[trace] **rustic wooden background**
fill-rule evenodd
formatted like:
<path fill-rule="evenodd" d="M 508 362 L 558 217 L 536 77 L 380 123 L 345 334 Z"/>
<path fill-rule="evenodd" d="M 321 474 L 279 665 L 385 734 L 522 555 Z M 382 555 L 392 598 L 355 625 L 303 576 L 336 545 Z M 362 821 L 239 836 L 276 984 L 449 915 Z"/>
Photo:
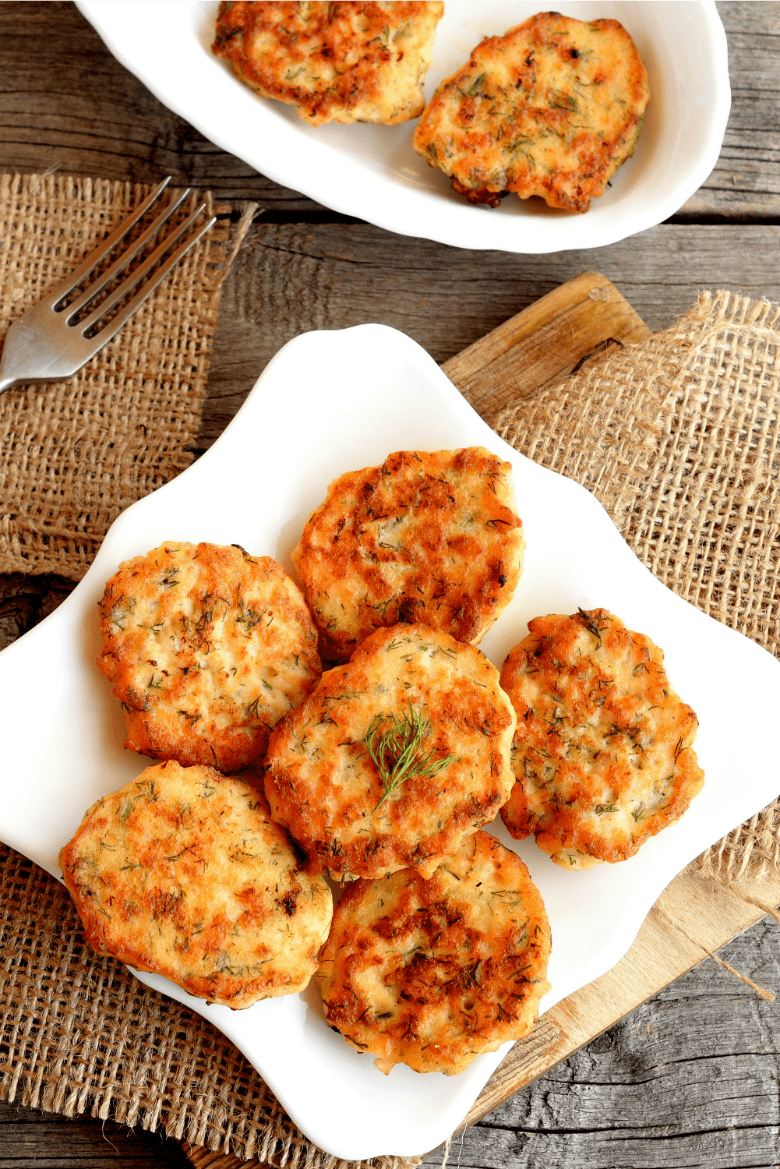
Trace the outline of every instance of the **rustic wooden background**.
<path fill-rule="evenodd" d="M 728 35 L 733 106 L 720 161 L 700 191 L 669 222 L 609 248 L 545 256 L 469 251 L 402 237 L 332 212 L 274 183 L 212 145 L 182 119 L 169 112 L 112 58 L 73 3 L 0 2 L 0 169 L 6 172 L 60 170 L 108 178 L 153 181 L 167 173 L 230 200 L 253 199 L 261 209 L 224 291 L 199 450 L 207 447 L 231 418 L 271 355 L 298 332 L 376 320 L 404 330 L 442 362 L 579 271 L 591 269 L 607 275 L 654 331 L 671 323 L 704 288 L 726 288 L 780 302 L 780 3 L 718 3 Z M 763 1000 L 710 959 L 452 1142 L 448 1164 L 464 1169 L 766 1169 L 780 1167 L 780 1007 Z M 71 1121 L 0 1103 L 0 1169 L 100 1169 L 104 1166 L 165 1169 L 189 1165 L 179 1145 L 163 1137 L 83 1119 Z M 51 611 L 72 586 L 59 578 L 0 577 L 0 644 L 6 644 Z M 780 995 L 779 926 L 767 918 L 725 948 L 720 955 L 756 982 Z M 153 36 L 153 4 L 143 11 Z M 441 1149 L 424 1164 L 441 1165 Z"/>

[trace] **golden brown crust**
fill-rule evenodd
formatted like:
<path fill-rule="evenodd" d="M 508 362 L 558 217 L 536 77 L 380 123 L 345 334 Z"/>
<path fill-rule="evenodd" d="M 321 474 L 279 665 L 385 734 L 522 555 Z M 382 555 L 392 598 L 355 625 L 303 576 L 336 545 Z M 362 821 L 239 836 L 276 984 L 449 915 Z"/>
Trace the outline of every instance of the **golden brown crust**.
<path fill-rule="evenodd" d="M 320 634 L 320 651 L 327 661 L 343 661 L 375 629 L 418 620 L 475 645 L 511 600 L 522 570 L 524 543 L 521 521 L 515 512 L 510 465 L 480 446 L 453 451 L 403 451 L 390 454 L 383 465 L 346 473 L 330 484 L 325 500 L 308 521 L 292 557 Z"/>
<path fill-rule="evenodd" d="M 633 152 L 649 97 L 646 70 L 629 34 L 616 20 L 579 21 L 553 12 L 538 14 L 501 36 L 484 39 L 461 69 L 439 86 L 414 132 L 414 150 L 451 178 L 453 188 L 472 202 L 496 206 L 509 191 L 524 199 L 540 195 L 551 207 L 586 212 L 592 199 L 601 195 L 614 172 Z"/>
<path fill-rule="evenodd" d="M 269 744 L 265 788 L 272 814 L 309 853 L 313 864 L 339 879 L 352 876 L 375 877 L 410 866 L 427 875 L 471 833 L 495 817 L 514 783 L 508 759 L 515 719 L 511 704 L 498 686 L 498 671 L 478 650 L 420 624 L 377 631 L 360 646 L 349 663 L 326 672 L 314 693 L 275 728 Z M 429 755 L 432 766 L 450 760 L 431 775 L 410 775 L 387 796 L 381 773 L 365 742 L 374 721 L 383 715 L 382 729 L 389 727 L 392 716 L 403 720 L 410 706 L 430 727 L 419 745 L 418 758 Z"/>
<path fill-rule="evenodd" d="M 259 94 L 292 105 L 300 117 L 314 126 L 327 122 L 364 122 L 394 124 L 418 117 L 424 106 L 422 84 L 429 66 L 436 27 L 444 11 L 440 0 L 377 0 L 367 3 L 274 0 L 270 2 L 223 2 L 219 8 L 212 51 L 230 62 L 237 76 Z"/>
<path fill-rule="evenodd" d="M 270 819 L 264 796 L 241 781 L 201 766 L 186 768 L 172 762 L 150 766 L 127 786 L 99 800 L 86 814 L 74 837 L 59 853 L 63 877 L 82 920 L 85 940 L 99 953 L 112 955 L 136 969 L 162 974 L 195 996 L 238 1009 L 262 999 L 297 992 L 309 983 L 328 932 L 332 913 L 332 897 L 324 879 L 308 874 L 284 831 Z"/>
<path fill-rule="evenodd" d="M 376 1065 L 385 1072 L 401 1062 L 420 1072 L 459 1073 L 479 1054 L 528 1034 L 537 1016 L 540 999 L 550 986 L 545 977 L 550 948 L 549 925 L 542 900 L 521 859 L 489 834 L 478 831 L 427 880 L 407 869 L 374 882 L 360 881 L 348 887 L 334 914 L 333 926 L 317 974 L 327 1022 L 338 1029 L 354 1048 L 377 1055 Z"/>
<path fill-rule="evenodd" d="M 501 815 L 511 834 L 518 839 L 534 834 L 538 845 L 563 867 L 586 868 L 599 861 L 615 862 L 630 858 L 648 838 L 680 818 L 703 785 L 704 776 L 692 747 L 698 723 L 695 713 L 672 690 L 665 671 L 662 652 L 645 636 L 627 629 L 619 619 L 602 608 L 566 616 L 552 615 L 529 621 L 529 635 L 508 655 L 500 677 L 519 719 L 512 750 L 512 765 L 517 781 Z"/>
<path fill-rule="evenodd" d="M 184 765 L 208 764 L 223 772 L 235 772 L 262 759 L 271 727 L 313 689 L 321 673 L 314 626 L 299 589 L 272 558 L 251 556 L 239 547 L 169 542 L 145 555 L 125 562 L 108 582 L 99 610 L 103 647 L 97 663 L 124 705 L 128 737 L 124 746 L 154 758 L 174 758 Z"/>

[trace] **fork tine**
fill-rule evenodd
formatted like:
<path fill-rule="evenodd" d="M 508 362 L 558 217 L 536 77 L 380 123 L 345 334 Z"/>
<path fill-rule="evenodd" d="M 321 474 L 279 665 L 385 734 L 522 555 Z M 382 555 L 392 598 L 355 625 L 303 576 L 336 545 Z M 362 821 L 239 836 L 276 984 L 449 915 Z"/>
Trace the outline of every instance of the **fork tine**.
<path fill-rule="evenodd" d="M 82 262 L 68 277 L 45 301 L 53 307 L 84 280 L 111 249 L 140 219 L 159 197 L 171 180 L 171 176 L 167 176 L 131 214 L 128 218 L 116 227 Z"/>
<path fill-rule="evenodd" d="M 109 273 L 96 279 L 94 285 L 104 287 L 106 281 L 118 277 L 128 261 L 146 242 L 153 249 L 122 281 L 121 286 L 111 290 L 84 320 L 71 322 L 78 310 L 55 312 L 55 305 L 77 287 L 107 255 L 148 210 L 168 183 L 168 178 L 132 213 L 129 219 L 117 227 L 54 294 L 37 302 L 10 325 L 0 352 L 0 393 L 18 381 L 58 380 L 71 377 L 117 333 L 175 266 L 217 221 L 215 216 L 207 217 L 197 226 L 206 206 L 202 204 L 182 222 L 169 229 L 164 239 L 152 241 L 146 229 L 141 229 L 140 240 L 131 242 L 118 266 L 108 258 Z M 151 230 L 157 236 L 171 213 L 167 210 L 158 214 Z M 99 328 L 100 320 L 113 309 L 118 309 L 115 316 Z M 190 192 L 185 192 L 174 204 L 173 211 Z"/>
<path fill-rule="evenodd" d="M 76 298 L 65 307 L 66 320 L 69 324 L 80 310 L 90 303 L 114 278 L 121 270 L 125 268 L 171 217 L 191 192 L 188 187 L 166 206 L 129 247 L 123 251 L 111 265 Z M 115 242 L 110 236 L 98 251 L 94 252 L 88 259 L 92 261 L 91 268 L 95 267 L 96 262 L 108 255 L 114 245 L 140 218 L 139 214 L 134 213 L 132 217 L 123 224 Z M 52 298 L 52 307 L 57 311 L 57 299 Z M 79 282 L 71 280 L 70 288 L 75 288 Z M 163 189 L 162 184 L 157 190 L 156 195 Z M 147 199 L 146 207 L 151 206 Z"/>
<path fill-rule="evenodd" d="M 216 217 L 212 216 L 205 220 L 196 232 L 185 240 L 166 258 L 147 283 L 142 285 L 136 294 L 105 327 L 88 338 L 96 351 L 111 339 L 144 302 L 170 271 L 216 222 Z M 125 296 L 131 289 L 139 284 L 161 256 L 193 225 L 206 207 L 204 203 L 161 243 L 149 257 L 123 281 L 122 285 L 88 317 L 77 327 L 82 336 L 115 304 Z"/>

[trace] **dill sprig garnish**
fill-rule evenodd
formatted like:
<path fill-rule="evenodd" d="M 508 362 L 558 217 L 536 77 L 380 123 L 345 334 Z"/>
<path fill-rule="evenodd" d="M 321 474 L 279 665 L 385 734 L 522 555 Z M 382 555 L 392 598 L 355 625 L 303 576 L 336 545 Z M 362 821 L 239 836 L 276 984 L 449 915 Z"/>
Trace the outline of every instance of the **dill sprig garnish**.
<path fill-rule="evenodd" d="M 372 760 L 378 768 L 385 792 L 373 810 L 374 814 L 386 799 L 404 782 L 410 778 L 434 776 L 453 760 L 452 755 L 434 761 L 434 749 L 424 753 L 421 748 L 431 731 L 431 724 L 408 700 L 408 710 L 400 718 L 393 714 L 380 714 L 374 717 L 365 736 L 364 743 Z"/>

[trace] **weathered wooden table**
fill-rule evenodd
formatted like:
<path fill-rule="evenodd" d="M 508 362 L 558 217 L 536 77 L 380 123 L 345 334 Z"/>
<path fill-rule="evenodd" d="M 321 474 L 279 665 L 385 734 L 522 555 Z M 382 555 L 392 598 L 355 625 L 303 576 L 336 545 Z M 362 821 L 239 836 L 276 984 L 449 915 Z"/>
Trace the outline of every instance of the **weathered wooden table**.
<path fill-rule="evenodd" d="M 537 257 L 462 250 L 393 234 L 336 214 L 264 177 L 221 151 L 163 106 L 111 56 L 72 3 L 0 2 L 0 166 L 5 172 L 59 170 L 106 178 L 154 181 L 164 173 L 228 199 L 253 199 L 261 208 L 223 294 L 200 444 L 202 450 L 219 435 L 273 353 L 302 330 L 378 321 L 408 332 L 441 363 L 562 283 L 588 268 L 608 276 L 653 331 L 668 325 L 692 303 L 700 289 L 730 289 L 780 302 L 780 3 L 718 3 L 728 35 L 733 108 L 719 164 L 704 185 L 670 221 L 627 241 L 602 249 Z M 456 1139 L 448 1158 L 462 1169 L 581 1167 L 735 1169 L 780 1166 L 780 1007 L 762 1000 L 715 962 L 707 960 Z M 141 1168 L 187 1166 L 185 1154 L 175 1141 L 90 1120 L 70 1120 L 0 1103 L 0 1168 L 135 1166 Z M 0 579 L 0 645 L 11 641 L 53 607 L 72 587 L 64 580 L 15 576 Z M 767 917 L 722 950 L 722 956 L 761 985 L 780 994 L 779 926 Z M 143 15 L 153 30 L 153 4 Z M 425 1163 L 441 1164 L 440 1151 Z"/>

